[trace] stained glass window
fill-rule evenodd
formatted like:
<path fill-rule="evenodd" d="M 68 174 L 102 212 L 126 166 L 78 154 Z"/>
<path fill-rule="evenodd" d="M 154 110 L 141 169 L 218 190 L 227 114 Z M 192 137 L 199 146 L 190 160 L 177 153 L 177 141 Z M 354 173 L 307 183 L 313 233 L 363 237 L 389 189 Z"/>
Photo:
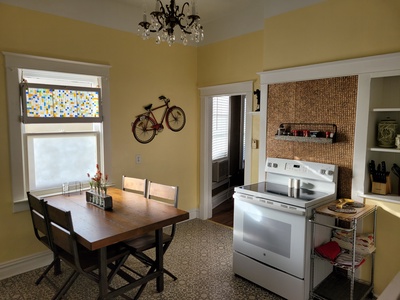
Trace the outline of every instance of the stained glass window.
<path fill-rule="evenodd" d="M 30 84 L 22 83 L 23 113 L 23 119 L 24 123 L 36 123 L 59 122 L 101 122 L 101 90 L 98 88 L 86 88 L 37 84 Z"/>

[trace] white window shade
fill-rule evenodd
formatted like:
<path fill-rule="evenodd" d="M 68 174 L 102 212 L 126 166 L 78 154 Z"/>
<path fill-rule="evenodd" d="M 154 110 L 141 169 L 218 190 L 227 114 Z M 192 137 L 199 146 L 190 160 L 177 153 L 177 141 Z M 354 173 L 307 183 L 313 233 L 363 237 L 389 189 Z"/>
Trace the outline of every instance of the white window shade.
<path fill-rule="evenodd" d="M 51 194 L 52 190 L 56 187 L 60 188 L 64 182 L 78 181 L 83 182 L 88 182 L 87 173 L 94 174 L 99 155 L 98 147 L 99 139 L 99 133 L 73 133 L 71 134 L 29 134 L 26 136 L 27 151 L 29 166 L 29 174 L 28 178 L 29 184 L 28 189 L 31 191 L 42 191 L 37 194 Z"/>
<path fill-rule="evenodd" d="M 215 160 L 223 158 L 228 157 L 229 133 L 229 96 L 222 96 L 218 97 L 213 97 L 213 108 L 212 131 L 212 160 Z"/>

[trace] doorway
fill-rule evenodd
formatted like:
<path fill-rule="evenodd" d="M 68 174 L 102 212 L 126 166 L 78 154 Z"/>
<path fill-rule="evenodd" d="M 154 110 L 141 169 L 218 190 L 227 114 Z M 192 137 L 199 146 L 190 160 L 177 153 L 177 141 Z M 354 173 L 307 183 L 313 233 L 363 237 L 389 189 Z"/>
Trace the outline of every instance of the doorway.
<path fill-rule="evenodd" d="M 246 82 L 208 87 L 200 88 L 201 100 L 201 134 L 200 138 L 201 142 L 200 153 L 200 210 L 199 214 L 201 219 L 208 219 L 212 217 L 212 132 L 212 101 L 213 97 L 224 95 L 245 97 L 247 99 L 246 104 L 246 111 L 248 112 L 252 111 L 253 82 L 251 81 Z M 252 120 L 251 118 L 246 118 L 244 129 L 246 133 L 245 138 L 245 153 L 244 184 L 248 184 L 250 181 L 251 167 L 251 154 Z"/>

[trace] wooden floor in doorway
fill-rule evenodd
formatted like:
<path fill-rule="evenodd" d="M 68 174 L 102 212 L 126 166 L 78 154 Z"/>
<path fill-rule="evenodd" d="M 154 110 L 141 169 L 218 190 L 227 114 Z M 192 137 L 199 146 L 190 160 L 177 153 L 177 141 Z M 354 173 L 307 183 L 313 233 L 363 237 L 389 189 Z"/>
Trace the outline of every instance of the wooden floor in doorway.
<path fill-rule="evenodd" d="M 214 208 L 212 213 L 213 215 L 211 219 L 210 217 L 210 220 L 230 227 L 233 227 L 233 198 L 230 198 Z"/>

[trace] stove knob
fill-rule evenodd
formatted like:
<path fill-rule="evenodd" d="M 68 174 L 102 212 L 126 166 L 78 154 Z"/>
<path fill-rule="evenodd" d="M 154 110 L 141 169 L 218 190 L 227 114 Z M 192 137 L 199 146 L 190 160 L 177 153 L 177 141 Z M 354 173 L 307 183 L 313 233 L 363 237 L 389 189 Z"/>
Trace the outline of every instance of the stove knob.
<path fill-rule="evenodd" d="M 277 163 L 273 163 L 273 168 L 277 168 L 278 166 L 278 164 Z"/>
<path fill-rule="evenodd" d="M 328 175 L 332 176 L 334 173 L 334 171 L 330 170 L 328 171 Z"/>
<path fill-rule="evenodd" d="M 323 176 L 324 175 L 326 174 L 326 170 L 325 169 L 321 169 L 320 172 Z"/>

